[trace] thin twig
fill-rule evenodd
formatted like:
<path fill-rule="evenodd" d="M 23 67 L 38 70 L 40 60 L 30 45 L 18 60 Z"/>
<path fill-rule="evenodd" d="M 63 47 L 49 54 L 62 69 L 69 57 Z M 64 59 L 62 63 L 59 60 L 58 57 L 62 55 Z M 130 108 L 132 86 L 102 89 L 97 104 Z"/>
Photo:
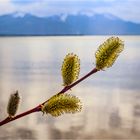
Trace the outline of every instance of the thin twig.
<path fill-rule="evenodd" d="M 12 118 L 8 117 L 2 121 L 0 122 L 0 126 L 1 126 L 15 120 L 30 114 L 32 113 L 41 111 L 41 106 L 45 104 L 47 102 L 48 102 L 49 99 L 47 100 L 41 104 L 32 109 L 29 110 L 20 114 L 15 116 L 15 117 Z M 78 80 L 72 84 L 63 88 L 59 93 L 58 91 L 58 94 L 62 94 L 71 89 L 75 86 L 81 82 L 85 79 L 89 77 L 91 75 L 97 72 L 98 71 L 95 67 L 94 69 L 89 72 L 89 73 L 82 77 Z"/>

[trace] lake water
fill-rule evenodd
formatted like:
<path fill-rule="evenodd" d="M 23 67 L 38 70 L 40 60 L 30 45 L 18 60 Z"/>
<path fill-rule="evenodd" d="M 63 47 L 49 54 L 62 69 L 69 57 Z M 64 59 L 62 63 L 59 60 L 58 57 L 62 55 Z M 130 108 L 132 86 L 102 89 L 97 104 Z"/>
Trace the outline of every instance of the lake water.
<path fill-rule="evenodd" d="M 125 50 L 121 54 L 113 66 L 105 71 L 101 71 L 90 77 L 68 92 L 80 98 L 83 104 L 83 108 L 81 112 L 76 114 L 66 114 L 56 118 L 49 115 L 47 116 L 42 116 L 42 113 L 34 113 L 5 125 L 0 128 L 0 139 L 9 139 L 7 140 L 16 139 L 33 139 L 37 140 L 56 139 L 140 139 L 140 36 L 119 36 L 125 43 Z M 0 40 L 0 120 L 4 119 L 7 115 L 6 109 L 9 96 L 12 93 L 17 89 L 22 97 L 22 100 L 18 112 L 19 113 L 28 110 L 44 101 L 62 89 L 61 67 L 63 59 L 67 53 L 73 52 L 79 56 L 81 60 L 81 70 L 80 77 L 90 71 L 95 65 L 95 52 L 100 44 L 110 36 L 83 36 L 81 37 L 1 37 Z"/>

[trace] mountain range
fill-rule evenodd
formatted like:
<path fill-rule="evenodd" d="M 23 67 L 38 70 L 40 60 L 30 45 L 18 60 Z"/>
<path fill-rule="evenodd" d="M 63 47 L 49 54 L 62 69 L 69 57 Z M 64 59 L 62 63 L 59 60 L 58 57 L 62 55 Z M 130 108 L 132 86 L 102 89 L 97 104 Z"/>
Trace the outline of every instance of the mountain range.
<path fill-rule="evenodd" d="M 119 18 L 112 15 L 106 14 L 96 14 L 92 16 L 84 15 L 85 14 L 69 15 L 56 15 L 48 17 L 38 17 L 33 15 L 27 14 L 23 16 L 17 16 L 14 14 L 7 14 L 9 15 L 4 15 L 0 16 L 0 36 L 27 36 L 31 35 L 35 36 L 44 35 L 42 36 L 55 35 L 140 35 L 140 24 L 131 22 L 129 21 L 125 21 Z"/>

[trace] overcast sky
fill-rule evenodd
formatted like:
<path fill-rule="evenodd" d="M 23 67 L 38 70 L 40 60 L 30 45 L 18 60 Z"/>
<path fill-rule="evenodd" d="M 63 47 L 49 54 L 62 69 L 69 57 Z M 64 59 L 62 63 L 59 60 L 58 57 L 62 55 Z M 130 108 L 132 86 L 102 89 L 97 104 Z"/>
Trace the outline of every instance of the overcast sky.
<path fill-rule="evenodd" d="M 27 13 L 29 13 L 38 16 L 49 16 L 59 14 L 63 14 L 65 15 L 70 14 L 76 14 L 81 13 L 86 14 L 90 16 L 95 14 L 96 13 L 106 13 L 111 14 L 128 21 L 136 22 L 140 23 L 140 0 L 0 0 L 0 15 L 2 15 L 16 12 L 20 15 Z"/>

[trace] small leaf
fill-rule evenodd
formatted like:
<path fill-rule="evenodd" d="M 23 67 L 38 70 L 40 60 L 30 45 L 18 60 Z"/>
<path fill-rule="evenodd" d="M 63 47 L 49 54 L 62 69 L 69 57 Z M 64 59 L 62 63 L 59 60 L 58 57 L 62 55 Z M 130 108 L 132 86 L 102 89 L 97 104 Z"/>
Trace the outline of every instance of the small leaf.
<path fill-rule="evenodd" d="M 9 115 L 9 117 L 14 117 L 18 109 L 19 103 L 20 102 L 20 98 L 17 90 L 14 94 L 11 94 L 9 100 L 7 108 L 7 112 Z"/>
<path fill-rule="evenodd" d="M 43 105 L 41 110 L 42 110 L 43 113 L 50 114 L 55 117 L 59 116 L 65 113 L 75 113 L 81 111 L 81 107 L 82 108 L 80 100 L 76 97 L 68 94 L 58 94 L 56 95 L 51 98 L 50 99 L 48 102 Z"/>
<path fill-rule="evenodd" d="M 66 56 L 63 62 L 61 70 L 63 79 L 64 86 L 68 86 L 69 85 L 78 79 L 80 71 L 80 61 L 77 55 L 73 54 L 74 53 L 70 53 L 67 55 Z"/>
<path fill-rule="evenodd" d="M 98 50 L 97 51 L 95 55 L 96 59 L 96 68 L 99 70 L 103 70 L 104 68 L 108 68 L 112 66 L 119 55 L 123 50 L 124 48 L 124 44 L 122 40 L 121 41 L 118 37 L 114 38 L 116 37 L 112 37 L 108 39 L 104 42 L 104 43 L 100 45 Z"/>

